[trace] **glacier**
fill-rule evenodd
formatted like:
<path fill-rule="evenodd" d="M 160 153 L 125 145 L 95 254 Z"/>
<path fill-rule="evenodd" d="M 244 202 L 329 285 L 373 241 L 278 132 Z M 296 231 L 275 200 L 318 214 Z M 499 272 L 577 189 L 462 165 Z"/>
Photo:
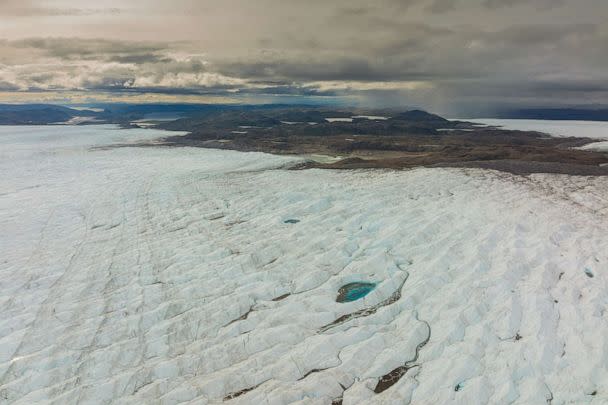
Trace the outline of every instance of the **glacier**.
<path fill-rule="evenodd" d="M 608 152 L 608 122 L 596 121 L 562 120 L 541 120 L 519 119 L 469 119 L 467 121 L 486 126 L 494 126 L 510 130 L 534 131 L 550 135 L 554 137 L 583 137 L 597 140 L 597 142 L 587 143 L 577 149 L 602 152 Z"/>
<path fill-rule="evenodd" d="M 596 121 L 566 120 L 545 120 L 523 119 L 464 119 L 464 121 L 470 122 L 486 126 L 495 126 L 509 130 L 532 131 L 548 134 L 554 137 L 583 137 L 602 140 L 608 139 L 608 122 Z"/>
<path fill-rule="evenodd" d="M 538 174 L 525 177 L 478 169 L 419 168 L 412 170 L 288 170 L 302 158 L 193 148 L 139 147 L 135 144 L 167 135 L 161 131 L 98 126 L 0 127 L 0 404 L 216 404 L 529 404 L 608 403 L 607 286 L 608 238 L 608 182 L 606 178 Z M 350 283 L 371 283 L 376 288 L 353 302 L 335 302 L 339 289 Z"/>

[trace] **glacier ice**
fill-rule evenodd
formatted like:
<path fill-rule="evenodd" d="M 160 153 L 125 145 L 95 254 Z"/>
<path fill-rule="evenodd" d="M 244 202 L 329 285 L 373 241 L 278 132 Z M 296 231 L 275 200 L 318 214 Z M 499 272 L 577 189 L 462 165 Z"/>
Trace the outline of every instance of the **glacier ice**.
<path fill-rule="evenodd" d="M 572 137 L 589 138 L 603 140 L 608 139 L 608 123 L 599 121 L 560 120 L 545 120 L 523 119 L 467 119 L 467 121 L 483 125 L 498 126 L 502 128 L 511 130 L 534 131 L 545 133 L 555 137 Z"/>
<path fill-rule="evenodd" d="M 484 404 L 605 403 L 608 399 L 607 305 L 607 179 L 553 175 L 518 176 L 476 169 L 420 169 L 405 171 L 294 171 L 284 168 L 299 158 L 190 148 L 90 148 L 164 136 L 155 130 L 123 130 L 107 126 L 81 127 L 0 127 L 0 251 L 0 403 L 32 404 L 111 403 L 158 403 L 327 404 L 340 400 L 345 404 Z M 336 292 L 345 284 L 364 281 L 378 284 L 366 297 L 347 303 L 336 303 Z M 388 388 L 377 389 L 380 380 L 398 376 Z M 298 225 L 283 222 L 298 218 Z"/>

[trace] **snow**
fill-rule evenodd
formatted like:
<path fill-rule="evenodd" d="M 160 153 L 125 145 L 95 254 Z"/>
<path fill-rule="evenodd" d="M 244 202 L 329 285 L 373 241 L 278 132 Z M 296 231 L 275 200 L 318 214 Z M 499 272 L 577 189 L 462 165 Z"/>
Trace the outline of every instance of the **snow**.
<path fill-rule="evenodd" d="M 100 121 L 96 118 L 94 117 L 86 117 L 88 116 L 83 117 L 79 116 L 76 116 L 65 122 L 61 123 L 58 124 L 61 125 L 78 125 L 86 123 L 94 123 Z"/>
<path fill-rule="evenodd" d="M 336 122 L 353 122 L 355 118 L 356 119 L 380 120 L 386 120 L 389 118 L 387 117 L 382 116 L 364 115 L 355 115 L 357 116 L 347 117 L 343 117 L 325 118 L 326 121 L 331 123 Z"/>
<path fill-rule="evenodd" d="M 353 122 L 354 119 L 352 118 L 340 117 L 336 117 L 334 118 L 325 118 L 326 121 L 330 123 L 337 122 Z"/>
<path fill-rule="evenodd" d="M 608 152 L 608 122 L 589 121 L 561 120 L 533 120 L 511 119 L 467 119 L 467 121 L 485 125 L 497 126 L 512 130 L 536 131 L 545 133 L 557 137 L 583 137 L 602 140 L 603 141 L 590 143 L 577 149 L 605 152 Z"/>
<path fill-rule="evenodd" d="M 579 148 L 579 149 L 603 152 L 608 152 L 608 141 L 603 141 L 599 142 L 595 142 L 587 144 Z"/>
<path fill-rule="evenodd" d="M 70 106 L 68 107 L 74 110 L 81 111 L 101 112 L 102 112 L 106 111 L 102 108 L 99 108 L 87 106 Z"/>
<path fill-rule="evenodd" d="M 389 117 L 382 116 L 366 115 L 357 115 L 352 117 L 353 119 L 357 119 L 357 118 L 361 119 L 376 120 L 388 120 Z"/>
<path fill-rule="evenodd" d="M 462 119 L 465 121 L 492 126 L 499 126 L 511 130 L 536 131 L 546 133 L 558 137 L 585 137 L 597 139 L 608 139 L 608 122 L 565 120 L 537 120 L 515 119 Z"/>
<path fill-rule="evenodd" d="M 122 130 L 111 126 L 53 127 L 0 127 L 0 345 L 0 403 L 40 403 L 195 404 L 219 403 L 226 399 L 235 404 L 327 404 L 342 396 L 344 404 L 483 404 L 607 403 L 608 399 L 608 352 L 606 348 L 608 292 L 605 270 L 608 258 L 607 219 L 608 179 L 556 175 L 517 176 L 478 169 L 419 169 L 407 171 L 333 171 L 284 169 L 300 158 L 191 148 L 97 148 L 167 135 L 161 131 L 140 129 Z M 375 283 L 377 287 L 359 301 L 336 303 L 339 288 L 353 282 Z M 410 369 L 393 386 L 380 393 L 373 392 L 380 377 L 403 365 Z"/>

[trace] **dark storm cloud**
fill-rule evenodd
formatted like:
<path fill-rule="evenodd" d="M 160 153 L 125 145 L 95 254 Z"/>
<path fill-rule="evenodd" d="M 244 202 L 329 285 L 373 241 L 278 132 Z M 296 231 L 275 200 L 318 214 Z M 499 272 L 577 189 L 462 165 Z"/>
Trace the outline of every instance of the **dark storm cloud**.
<path fill-rule="evenodd" d="M 433 13 L 443 13 L 454 10 L 457 6 L 457 5 L 455 1 L 451 2 L 447 2 L 442 0 L 434 0 L 427 6 L 427 10 L 428 10 Z"/>
<path fill-rule="evenodd" d="M 547 8 L 551 8 L 558 7 L 563 4 L 564 0 L 486 0 L 482 3 L 487 7 L 494 9 L 509 7 L 520 5 L 530 5 L 540 9 Z"/>
<path fill-rule="evenodd" d="M 46 8 L 40 7 L 38 8 L 15 8 L 9 14 L 14 17 L 25 17 L 48 16 L 80 16 L 103 15 L 105 14 L 110 15 L 116 15 L 121 13 L 121 9 L 117 8 L 105 8 L 107 9 L 99 8 L 100 9 L 92 8 L 67 8 L 63 9 L 59 8 Z"/>
<path fill-rule="evenodd" d="M 120 7 L 101 7 L 99 3 L 92 2 L 88 5 L 82 6 L 84 2 L 76 2 L 64 3 L 51 0 L 46 1 L 20 0 L 3 0 L 0 4 L 0 12 L 3 17 L 46 17 L 69 16 L 117 15 L 123 11 Z"/>
<path fill-rule="evenodd" d="M 499 31 L 484 31 L 465 29 L 460 31 L 438 30 L 418 26 L 408 31 L 402 30 L 404 38 L 393 36 L 381 44 L 374 46 L 375 41 L 363 39 L 357 45 L 356 49 L 313 53 L 303 52 L 279 53 L 261 52 L 255 56 L 249 55 L 247 59 L 217 61 L 216 66 L 223 72 L 234 76 L 260 79 L 279 78 L 286 81 L 352 80 L 367 81 L 458 79 L 508 73 L 510 66 L 519 66 L 530 71 L 537 70 L 541 72 L 556 66 L 542 66 L 545 61 L 560 61 L 563 57 L 562 53 L 582 55 L 599 51 L 597 46 L 607 46 L 593 43 L 598 40 L 598 27 L 591 24 L 570 25 L 516 26 Z M 593 44 L 592 48 L 584 47 L 585 43 Z M 514 70 L 511 75 L 518 75 Z"/>
<path fill-rule="evenodd" d="M 143 53 L 139 54 L 135 53 L 136 54 L 130 54 L 111 56 L 108 59 L 109 61 L 114 62 L 128 64 L 133 64 L 156 63 L 167 63 L 171 62 L 171 59 L 161 55 L 150 53 Z"/>
<path fill-rule="evenodd" d="M 540 103 L 589 100 L 595 102 L 606 94 L 603 82 L 608 82 L 608 29 L 604 20 L 608 12 L 608 3 L 602 0 L 390 0 L 312 0 L 305 2 L 226 0 L 175 0 L 170 3 L 159 0 L 132 0 L 126 8 L 119 0 L 107 0 L 101 7 L 98 2 L 83 0 L 5 0 L 0 6 L 1 15 L 17 17 L 1 29 L 0 52 L 0 83 L 4 89 L 68 89 L 140 92 L 164 94 L 206 94 L 215 92 L 236 94 L 349 95 L 375 103 L 394 102 L 444 108 L 448 105 L 484 106 L 506 102 Z M 44 36 L 35 28 L 44 24 Z"/>
<path fill-rule="evenodd" d="M 18 91 L 19 89 L 18 87 L 11 83 L 3 81 L 0 81 L 0 91 Z"/>
<path fill-rule="evenodd" d="M 135 56 L 150 55 L 154 52 L 160 52 L 168 49 L 168 44 L 97 39 L 67 38 L 27 38 L 29 39 L 18 40 L 10 42 L 10 45 L 16 48 L 30 48 L 44 51 L 45 55 L 62 59 L 70 59 L 103 58 L 115 55 Z"/>

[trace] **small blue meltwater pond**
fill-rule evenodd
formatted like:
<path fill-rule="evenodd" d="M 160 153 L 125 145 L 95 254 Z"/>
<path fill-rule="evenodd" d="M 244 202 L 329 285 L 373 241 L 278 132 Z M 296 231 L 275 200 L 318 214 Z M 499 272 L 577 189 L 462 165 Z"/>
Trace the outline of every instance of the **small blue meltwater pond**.
<path fill-rule="evenodd" d="M 375 283 L 359 282 L 355 282 L 344 285 L 340 288 L 338 292 L 337 302 L 350 302 L 358 300 L 364 297 L 370 293 L 374 289 L 376 285 Z"/>

